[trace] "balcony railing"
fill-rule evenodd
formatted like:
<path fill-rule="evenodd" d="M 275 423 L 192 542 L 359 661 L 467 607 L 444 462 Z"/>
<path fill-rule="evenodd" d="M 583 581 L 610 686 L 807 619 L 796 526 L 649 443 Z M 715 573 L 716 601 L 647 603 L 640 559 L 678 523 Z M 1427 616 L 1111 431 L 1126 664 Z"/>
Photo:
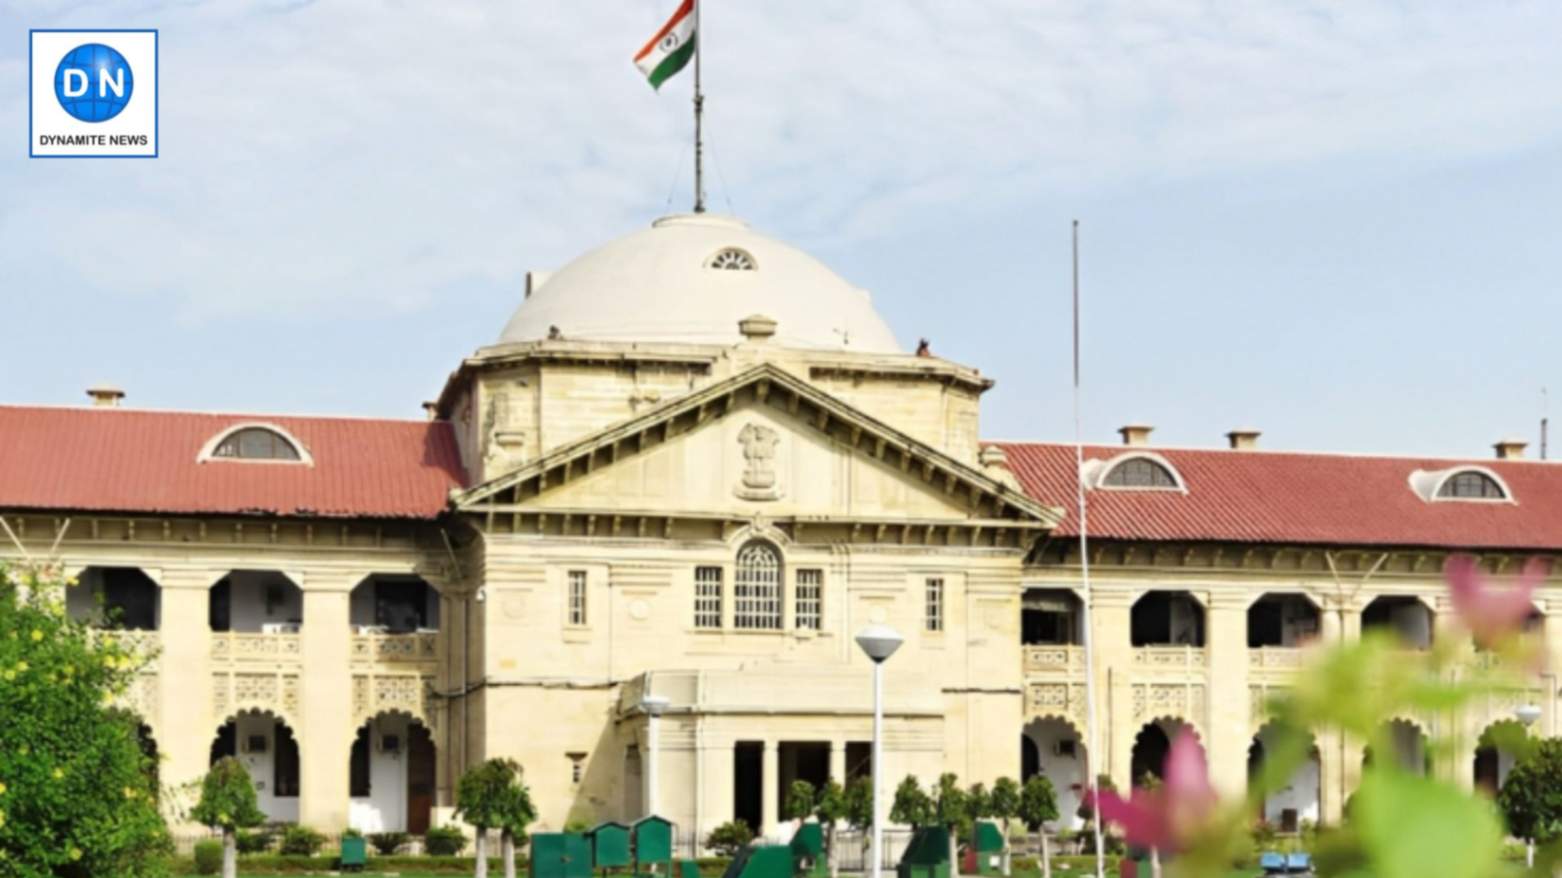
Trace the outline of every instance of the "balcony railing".
<path fill-rule="evenodd" d="M 301 657 L 301 635 L 293 633 L 228 632 L 212 632 L 211 655 L 213 659 L 222 662 L 249 662 L 286 663 L 297 662 Z"/>
<path fill-rule="evenodd" d="M 1024 645 L 1024 665 L 1026 673 L 1038 673 L 1084 671 L 1084 659 L 1083 646 L 1060 644 L 1058 645 Z"/>
<path fill-rule="evenodd" d="M 1180 670 L 1197 669 L 1202 670 L 1207 667 L 1207 654 L 1205 648 L 1185 645 L 1136 646 L 1133 650 L 1133 662 L 1136 668 L 1151 670 Z"/>
<path fill-rule="evenodd" d="M 439 657 L 437 642 L 438 634 L 434 632 L 423 632 L 399 634 L 368 632 L 352 634 L 351 654 L 352 662 L 359 664 L 436 664 Z"/>
<path fill-rule="evenodd" d="M 141 670 L 150 671 L 155 669 L 157 655 L 160 650 L 160 632 L 156 630 L 113 630 L 99 629 L 91 632 L 91 637 L 99 643 L 113 644 L 124 650 L 149 659 L 148 664 Z"/>
<path fill-rule="evenodd" d="M 1248 649 L 1249 667 L 1254 670 L 1274 670 L 1287 671 L 1299 669 L 1303 662 L 1304 650 L 1294 647 L 1258 647 Z"/>

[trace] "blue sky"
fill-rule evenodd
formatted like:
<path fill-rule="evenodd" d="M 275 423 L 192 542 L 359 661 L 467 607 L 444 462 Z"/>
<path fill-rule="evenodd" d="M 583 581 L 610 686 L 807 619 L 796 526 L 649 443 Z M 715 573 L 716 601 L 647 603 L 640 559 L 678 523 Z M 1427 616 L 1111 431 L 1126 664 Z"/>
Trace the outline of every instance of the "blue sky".
<path fill-rule="evenodd" d="M 802 16 L 793 5 L 707 0 L 705 16 L 713 204 L 812 251 L 873 296 L 905 346 L 929 336 L 937 353 L 978 367 L 998 381 L 983 411 L 986 437 L 1068 439 L 1068 220 L 1083 221 L 1087 437 L 1110 442 L 1119 423 L 1148 420 L 1168 444 L 1215 445 L 1232 426 L 1260 427 L 1265 447 L 1484 456 L 1502 435 L 1534 436 L 1546 384 L 1562 422 L 1562 91 L 1562 6 L 1553 3 L 1287 2 L 821 0 Z M 653 95 L 628 60 L 676 3 L 671 0 L 584 0 L 570 3 L 242 2 L 0 2 L 0 138 L 0 231 L 0 401 L 75 404 L 93 381 L 120 383 L 140 407 L 415 416 L 463 356 L 493 340 L 520 298 L 525 270 L 551 267 L 688 201 L 688 77 Z M 26 28 L 155 26 L 162 30 L 162 154 L 156 161 L 38 161 L 26 159 Z"/>

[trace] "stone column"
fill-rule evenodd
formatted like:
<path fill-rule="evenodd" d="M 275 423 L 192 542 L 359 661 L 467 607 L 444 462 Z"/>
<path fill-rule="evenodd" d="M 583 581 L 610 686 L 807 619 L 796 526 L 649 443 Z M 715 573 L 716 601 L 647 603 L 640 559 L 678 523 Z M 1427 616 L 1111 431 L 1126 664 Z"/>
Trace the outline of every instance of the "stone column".
<path fill-rule="evenodd" d="M 1217 592 L 1210 595 L 1207 610 L 1207 656 L 1209 668 L 1206 727 L 1208 754 L 1212 783 L 1222 795 L 1233 799 L 1246 794 L 1248 753 L 1252 740 L 1251 704 L 1247 639 L 1248 595 L 1242 592 L 1228 593 Z"/>
<path fill-rule="evenodd" d="M 1453 783 L 1466 792 L 1474 792 L 1474 782 L 1472 762 L 1481 728 L 1467 728 L 1480 718 L 1472 715 L 1483 708 L 1472 703 L 1463 712 L 1445 711 L 1429 717 L 1432 727 L 1425 730 L 1435 754 L 1433 761 L 1433 776 Z M 1433 611 L 1432 636 L 1434 644 L 1455 643 L 1457 648 L 1457 663 L 1474 663 L 1476 656 L 1474 642 L 1462 628 L 1447 596 L 1426 600 Z"/>
<path fill-rule="evenodd" d="M 299 585 L 303 589 L 302 662 L 299 742 L 301 770 L 300 822 L 326 832 L 338 831 L 347 825 L 349 798 L 348 758 L 355 733 L 350 655 L 349 595 L 361 576 L 334 574 L 308 574 Z"/>
<path fill-rule="evenodd" d="M 1132 784 L 1131 769 L 1132 750 L 1139 726 L 1133 711 L 1132 670 L 1133 652 L 1129 635 L 1133 594 L 1125 592 L 1114 592 L 1098 583 L 1095 588 L 1092 616 L 1092 643 L 1095 665 L 1097 712 L 1101 754 L 1087 752 L 1092 773 L 1110 775 L 1120 790 L 1129 790 Z"/>
<path fill-rule="evenodd" d="M 760 835 L 767 835 L 774 831 L 781 819 L 778 806 L 779 798 L 779 749 L 777 741 L 767 739 L 764 743 L 762 759 L 762 802 Z"/>
<path fill-rule="evenodd" d="M 171 570 L 147 573 L 160 580 L 160 653 L 156 660 L 156 716 L 143 717 L 153 727 L 161 763 L 159 781 L 164 785 L 178 785 L 198 780 L 207 772 L 211 742 L 224 718 L 214 715 L 209 615 L 209 588 L 223 573 L 204 570 Z"/>
<path fill-rule="evenodd" d="M 830 744 L 829 767 L 829 777 L 844 787 L 846 783 L 846 742 L 842 740 L 832 740 Z"/>

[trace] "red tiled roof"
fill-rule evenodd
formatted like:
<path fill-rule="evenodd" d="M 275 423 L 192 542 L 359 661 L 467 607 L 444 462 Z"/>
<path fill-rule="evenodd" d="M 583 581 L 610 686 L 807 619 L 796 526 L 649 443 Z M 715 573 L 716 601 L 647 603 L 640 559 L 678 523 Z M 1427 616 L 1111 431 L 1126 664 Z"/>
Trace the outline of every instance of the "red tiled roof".
<path fill-rule="evenodd" d="M 1562 464 L 1541 461 L 1453 460 L 1251 451 L 1085 446 L 1085 460 L 1105 460 L 1130 451 L 1150 451 L 1169 461 L 1186 481 L 1187 493 L 1165 491 L 1093 490 L 1087 496 L 1090 537 L 1116 539 L 1535 550 L 1562 549 Z M 1066 518 L 1054 533 L 1078 536 L 1074 445 L 998 442 L 1027 494 L 1039 501 L 1066 509 Z M 1414 470 L 1440 471 L 1467 465 L 1486 467 L 1506 481 L 1516 502 L 1425 502 L 1412 488 L 1408 479 Z"/>
<path fill-rule="evenodd" d="M 438 422 L 160 412 L 110 408 L 60 408 L 0 406 L 0 509 L 177 514 L 218 514 L 433 519 L 447 507 L 448 492 L 464 483 L 464 474 L 450 424 Z M 274 424 L 296 437 L 313 457 L 313 465 L 232 461 L 197 462 L 204 445 L 221 431 L 242 423 Z"/>

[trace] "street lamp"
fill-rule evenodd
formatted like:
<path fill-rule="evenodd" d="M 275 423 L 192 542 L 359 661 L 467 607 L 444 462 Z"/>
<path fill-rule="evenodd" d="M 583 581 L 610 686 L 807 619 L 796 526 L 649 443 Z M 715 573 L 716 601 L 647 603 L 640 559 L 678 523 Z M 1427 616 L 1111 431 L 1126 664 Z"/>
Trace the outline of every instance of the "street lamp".
<path fill-rule="evenodd" d="M 860 631 L 855 638 L 857 644 L 873 663 L 873 728 L 871 764 L 872 772 L 872 828 L 870 852 L 871 863 L 870 878 L 880 878 L 882 854 L 882 775 L 883 769 L 882 746 L 882 665 L 903 643 L 903 637 L 891 627 L 876 623 Z"/>
<path fill-rule="evenodd" d="M 656 815 L 658 802 L 658 777 L 659 719 L 669 705 L 669 699 L 663 696 L 647 695 L 642 698 L 640 705 L 648 717 L 647 724 L 647 744 L 648 756 L 645 769 L 645 778 L 647 787 L 646 815 Z"/>

